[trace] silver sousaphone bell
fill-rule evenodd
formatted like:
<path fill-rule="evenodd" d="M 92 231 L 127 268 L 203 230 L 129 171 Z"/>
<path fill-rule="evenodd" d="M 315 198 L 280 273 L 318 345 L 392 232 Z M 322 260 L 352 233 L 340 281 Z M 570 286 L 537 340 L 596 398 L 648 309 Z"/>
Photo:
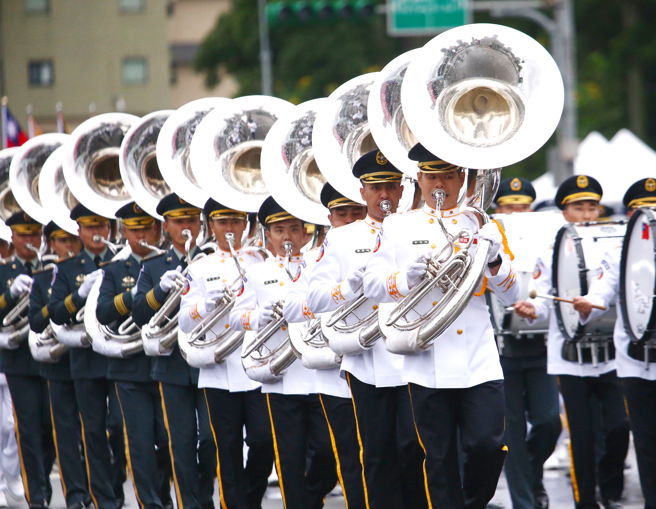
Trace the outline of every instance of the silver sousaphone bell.
<path fill-rule="evenodd" d="M 168 117 L 162 126 L 157 138 L 156 151 L 157 162 L 160 171 L 169 188 L 184 200 L 201 209 L 209 198 L 208 189 L 201 185 L 192 169 L 191 160 L 191 143 L 198 127 L 203 119 L 215 108 L 222 108 L 229 104 L 230 99 L 218 97 L 208 97 L 189 102 L 176 110 Z"/>
<path fill-rule="evenodd" d="M 404 77 L 401 92 L 401 100 L 406 121 L 412 133 L 428 150 L 450 163 L 473 169 L 499 168 L 521 161 L 535 152 L 550 138 L 559 122 L 564 104 L 564 89 L 561 75 L 555 62 L 546 49 L 536 41 L 518 30 L 495 24 L 471 24 L 448 30 L 429 41 L 411 61 Z"/>
<path fill-rule="evenodd" d="M 121 144 L 119 156 L 119 166 L 121 177 L 128 193 L 141 208 L 154 218 L 162 219 L 156 211 L 156 207 L 161 199 L 171 192 L 170 187 L 164 179 L 159 168 L 156 152 L 157 140 L 163 126 L 174 110 L 163 110 L 153 112 L 143 117 L 130 127 Z"/>
<path fill-rule="evenodd" d="M 51 221 L 51 213 L 43 207 L 39 193 L 39 185 L 40 175 L 45 162 L 53 152 L 69 140 L 70 136 L 66 134 L 56 133 L 47 133 L 31 139 L 21 146 L 14 156 L 12 160 L 9 172 L 9 185 L 20 208 L 37 221 L 44 225 Z"/>
<path fill-rule="evenodd" d="M 64 153 L 63 171 L 66 183 L 75 198 L 87 208 L 104 217 L 114 218 L 117 210 L 131 200 L 121 177 L 119 166 L 119 152 L 123 138 L 132 125 L 140 119 L 136 116 L 123 113 L 105 113 L 90 118 L 78 126 L 71 134 Z"/>
<path fill-rule="evenodd" d="M 230 208 L 246 212 L 257 212 L 260 206 L 269 194 L 261 174 L 261 151 L 265 138 L 276 121 L 293 107 L 290 102 L 270 96 L 251 95 L 232 99 L 228 104 L 210 113 L 198 127 L 191 144 L 191 164 L 195 175 L 199 183 L 209 194 L 212 198 Z"/>
<path fill-rule="evenodd" d="M 0 219 L 6 221 L 11 215 L 20 210 L 9 184 L 9 170 L 12 159 L 19 147 L 12 147 L 6 149 L 0 150 Z"/>

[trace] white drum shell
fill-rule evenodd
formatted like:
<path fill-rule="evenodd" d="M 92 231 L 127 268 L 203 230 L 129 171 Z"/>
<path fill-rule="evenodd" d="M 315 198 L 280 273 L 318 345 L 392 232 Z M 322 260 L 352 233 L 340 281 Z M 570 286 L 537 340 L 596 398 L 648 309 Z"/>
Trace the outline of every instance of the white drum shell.
<path fill-rule="evenodd" d="M 606 252 L 621 246 L 626 228 L 626 222 L 600 222 L 599 223 L 567 224 L 558 233 L 554 247 L 553 268 L 553 286 L 556 296 L 568 299 L 587 294 L 592 280 L 599 277 L 601 261 Z M 577 340 L 583 337 L 598 338 L 612 338 L 616 316 L 616 307 L 615 302 L 608 307 L 608 311 L 595 320 L 584 326 L 580 325 L 578 313 L 571 304 L 555 301 L 554 304 L 558 326 L 566 339 Z"/>
<path fill-rule="evenodd" d="M 634 212 L 627 227 L 622 253 L 620 269 L 620 305 L 626 331 L 631 339 L 639 341 L 651 339 L 654 335 L 656 318 L 656 308 L 653 301 L 656 296 L 656 210 L 640 208 Z"/>

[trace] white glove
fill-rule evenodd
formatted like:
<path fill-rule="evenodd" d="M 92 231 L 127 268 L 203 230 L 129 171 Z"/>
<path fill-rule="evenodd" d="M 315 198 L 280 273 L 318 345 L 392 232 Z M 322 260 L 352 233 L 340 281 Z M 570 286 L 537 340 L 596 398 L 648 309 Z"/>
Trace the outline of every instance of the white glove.
<path fill-rule="evenodd" d="M 255 319 L 251 321 L 252 328 L 255 330 L 259 330 L 267 324 L 273 320 L 274 312 L 273 307 L 274 301 L 269 301 L 264 304 L 258 308 L 255 312 Z"/>
<path fill-rule="evenodd" d="M 26 274 L 20 274 L 15 278 L 10 287 L 10 293 L 12 297 L 16 298 L 21 294 L 25 292 L 30 291 L 33 280 L 31 277 Z"/>
<path fill-rule="evenodd" d="M 97 269 L 91 273 L 86 275 L 83 281 L 78 290 L 78 295 L 82 298 L 86 298 L 89 294 L 92 287 L 95 281 L 102 275 L 103 271 L 102 269 Z"/>
<path fill-rule="evenodd" d="M 217 288 L 207 292 L 205 299 L 204 306 L 205 304 L 205 310 L 209 312 L 213 311 L 219 304 L 222 300 L 224 296 L 224 288 Z"/>
<path fill-rule="evenodd" d="M 409 289 L 414 288 L 421 280 L 426 273 L 428 264 L 428 255 L 423 254 L 415 259 L 415 261 L 409 264 L 406 271 L 406 279 Z"/>
<path fill-rule="evenodd" d="M 357 268 L 351 275 L 349 275 L 346 279 L 349 286 L 353 293 L 359 293 L 362 287 L 363 283 L 363 278 L 365 270 L 364 266 Z"/>
<path fill-rule="evenodd" d="M 481 227 L 479 230 L 479 237 L 489 241 L 491 245 L 487 261 L 487 263 L 490 263 L 497 259 L 502 249 L 502 236 L 497 226 L 494 222 L 489 222 Z"/>
<path fill-rule="evenodd" d="M 133 299 L 135 297 L 138 290 L 138 286 L 135 284 L 130 291 Z"/>
<path fill-rule="evenodd" d="M 176 281 L 180 278 L 181 274 L 181 266 L 179 266 L 174 270 L 170 270 L 165 272 L 162 276 L 159 285 L 164 292 L 168 292 L 176 286 Z"/>

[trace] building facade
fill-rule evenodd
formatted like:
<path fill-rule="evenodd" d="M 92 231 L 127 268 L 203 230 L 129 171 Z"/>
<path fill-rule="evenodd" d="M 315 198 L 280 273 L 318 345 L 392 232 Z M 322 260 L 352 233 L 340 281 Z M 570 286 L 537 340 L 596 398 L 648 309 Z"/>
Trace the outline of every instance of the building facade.
<path fill-rule="evenodd" d="M 0 3 L 0 94 L 7 97 L 12 112 L 25 128 L 26 108 L 31 105 L 34 116 L 44 132 L 56 130 L 56 104 L 61 103 L 69 131 L 92 114 L 121 111 L 141 116 L 156 110 L 176 108 L 194 99 L 212 95 L 231 96 L 237 88 L 228 79 L 213 91 L 205 88 L 202 76 L 193 72 L 193 61 L 197 46 L 213 27 L 219 14 L 229 8 L 228 0 L 5 0 Z"/>

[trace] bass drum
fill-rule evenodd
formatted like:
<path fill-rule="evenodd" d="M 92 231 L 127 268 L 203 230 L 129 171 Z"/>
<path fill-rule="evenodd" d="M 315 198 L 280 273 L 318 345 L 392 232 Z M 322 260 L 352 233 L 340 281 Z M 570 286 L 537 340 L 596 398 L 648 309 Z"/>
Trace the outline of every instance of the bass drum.
<path fill-rule="evenodd" d="M 620 269 L 620 307 L 626 331 L 632 341 L 646 341 L 654 337 L 656 329 L 656 308 L 653 303 L 656 295 L 656 211 L 648 208 L 639 208 L 633 213 L 627 227 L 622 250 Z"/>
<path fill-rule="evenodd" d="M 626 221 L 617 222 L 598 222 L 578 224 L 567 224 L 561 228 L 557 235 L 554 247 L 552 283 L 556 296 L 569 299 L 587 294 L 592 280 L 599 277 L 601 261 L 605 253 L 622 245 L 626 227 Z M 609 305 L 607 312 L 584 326 L 579 324 L 579 315 L 569 303 L 554 301 L 554 304 L 558 326 L 566 339 L 572 341 L 588 338 L 612 338 L 616 316 L 616 304 Z"/>
<path fill-rule="evenodd" d="M 513 264 L 521 290 L 519 300 L 528 300 L 529 286 L 538 256 L 547 250 L 553 242 L 556 234 L 565 221 L 560 212 L 532 212 L 530 213 L 496 214 L 491 217 L 499 222 L 504 229 L 510 250 L 514 256 Z M 502 303 L 492 292 L 488 291 L 486 297 L 492 324 L 497 335 L 518 337 L 524 335 L 546 334 L 548 330 L 548 320 L 535 321 L 529 324 L 527 320 L 520 318 L 513 310 Z"/>

